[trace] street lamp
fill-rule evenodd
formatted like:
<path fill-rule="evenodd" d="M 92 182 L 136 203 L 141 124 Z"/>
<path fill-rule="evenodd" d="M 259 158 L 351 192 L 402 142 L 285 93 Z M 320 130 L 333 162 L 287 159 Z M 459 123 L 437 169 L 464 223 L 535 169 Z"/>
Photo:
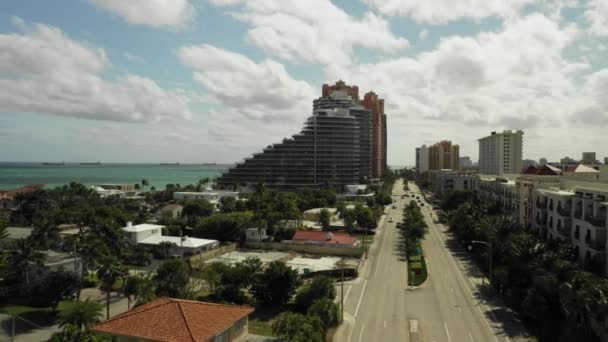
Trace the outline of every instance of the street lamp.
<path fill-rule="evenodd" d="M 471 245 L 468 246 L 469 251 L 472 251 L 472 244 L 478 244 L 487 246 L 489 250 L 489 274 L 488 283 L 490 283 L 491 277 L 492 279 L 493 269 L 493 265 L 492 260 L 493 256 L 492 249 L 492 244 L 488 242 L 475 240 L 471 240 Z M 485 285 L 485 276 L 483 276 L 482 279 L 482 286 Z"/>

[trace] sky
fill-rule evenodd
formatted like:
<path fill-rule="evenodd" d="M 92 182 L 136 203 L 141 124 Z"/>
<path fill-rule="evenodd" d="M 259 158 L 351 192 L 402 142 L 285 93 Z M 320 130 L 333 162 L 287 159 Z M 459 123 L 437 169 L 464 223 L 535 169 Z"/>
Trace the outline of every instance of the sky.
<path fill-rule="evenodd" d="M 320 96 L 322 84 L 339 80 L 358 85 L 362 93 L 372 90 L 384 98 L 388 120 L 388 164 L 414 165 L 416 146 L 446 139 L 460 145 L 460 153 L 478 159 L 478 139 L 494 131 L 524 129 L 524 158 L 556 160 L 564 156 L 579 158 L 583 151 L 596 151 L 599 159 L 608 154 L 608 0 L 262 0 L 6 0 L 0 4 L 0 161 L 206 162 L 233 163 L 298 132 L 312 110 L 312 101 Z"/>

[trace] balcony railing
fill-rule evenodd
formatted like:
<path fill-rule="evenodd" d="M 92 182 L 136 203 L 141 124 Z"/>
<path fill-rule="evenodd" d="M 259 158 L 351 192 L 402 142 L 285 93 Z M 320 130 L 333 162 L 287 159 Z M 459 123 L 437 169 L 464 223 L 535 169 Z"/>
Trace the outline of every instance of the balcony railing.
<path fill-rule="evenodd" d="M 571 210 L 569 209 L 565 209 L 561 206 L 558 206 L 557 209 L 558 214 L 564 217 L 569 217 L 571 214 Z"/>
<path fill-rule="evenodd" d="M 592 249 L 596 251 L 605 251 L 606 249 L 606 245 L 605 241 L 589 241 L 588 243 L 587 241 L 587 246 Z"/>
<path fill-rule="evenodd" d="M 601 228 L 605 228 L 606 226 L 606 219 L 604 218 L 600 218 L 590 215 L 586 215 L 585 218 L 586 221 L 590 223 L 595 227 Z"/>

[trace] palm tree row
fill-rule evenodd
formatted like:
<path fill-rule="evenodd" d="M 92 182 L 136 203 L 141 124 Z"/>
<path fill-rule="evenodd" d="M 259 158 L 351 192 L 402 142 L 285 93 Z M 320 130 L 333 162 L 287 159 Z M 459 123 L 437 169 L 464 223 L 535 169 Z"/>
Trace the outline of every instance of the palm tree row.
<path fill-rule="evenodd" d="M 413 201 L 403 209 L 403 219 L 399 226 L 402 232 L 404 247 L 408 257 L 413 254 L 419 240 L 423 239 L 428 231 L 428 227 L 419 206 Z"/>
<path fill-rule="evenodd" d="M 493 212 L 494 205 L 474 203 L 467 201 L 450 214 L 449 224 L 450 230 L 458 241 L 466 247 L 470 245 L 472 240 L 486 241 L 492 245 L 492 249 L 474 247 L 473 256 L 483 270 L 491 257 L 494 265 L 491 277 L 491 286 L 503 299 L 508 306 L 520 313 L 526 323 L 538 337 L 539 341 L 598 341 L 597 336 L 608 332 L 604 323 L 608 317 L 608 280 L 585 271 L 578 266 L 572 245 L 555 240 L 544 241 L 514 222 L 512 218 Z"/>

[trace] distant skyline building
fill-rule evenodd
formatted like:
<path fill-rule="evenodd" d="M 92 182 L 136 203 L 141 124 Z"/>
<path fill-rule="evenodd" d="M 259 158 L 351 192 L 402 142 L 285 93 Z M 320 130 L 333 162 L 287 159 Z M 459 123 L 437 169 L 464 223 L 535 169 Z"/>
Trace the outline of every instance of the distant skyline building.
<path fill-rule="evenodd" d="M 459 168 L 462 169 L 473 168 L 473 163 L 470 157 L 468 156 L 462 156 L 464 157 L 459 157 Z"/>
<path fill-rule="evenodd" d="M 608 165 L 608 157 L 604 157 L 604 164 L 607 165 Z"/>
<path fill-rule="evenodd" d="M 421 174 L 428 171 L 429 169 L 429 148 L 425 145 L 420 146 L 422 147 L 417 147 L 416 150 L 416 169 L 419 175 L 420 174 Z"/>
<path fill-rule="evenodd" d="M 488 136 L 478 139 L 479 145 L 479 173 L 491 175 L 513 174 L 520 173 L 522 169 L 523 139 L 523 131 L 519 130 L 514 132 L 510 130 L 506 130 L 501 133 L 493 132 Z"/>
<path fill-rule="evenodd" d="M 452 145 L 452 141 L 444 140 L 433 145 L 429 147 L 429 170 L 439 170 L 446 169 L 459 170 L 459 145 Z"/>
<path fill-rule="evenodd" d="M 540 158 L 539 161 L 539 165 L 542 166 L 547 164 L 548 162 L 549 161 L 545 158 Z"/>
<path fill-rule="evenodd" d="M 564 165 L 572 164 L 576 164 L 580 162 L 579 161 L 569 157 L 570 156 L 566 156 L 563 158 L 561 158 L 559 164 Z"/>
<path fill-rule="evenodd" d="M 583 152 L 582 154 L 582 158 L 581 163 L 586 164 L 592 164 L 596 163 L 596 153 L 594 152 Z"/>
<path fill-rule="evenodd" d="M 366 107 L 358 100 L 358 87 L 347 85 L 340 81 L 333 86 L 323 85 L 321 97 L 313 101 L 313 114 L 307 120 L 301 132 L 279 143 L 268 146 L 262 151 L 236 165 L 216 180 L 219 187 L 250 187 L 260 183 L 279 190 L 293 190 L 331 185 L 366 184 L 373 178 L 381 176 L 386 166 L 386 148 L 381 148 L 386 139 L 382 135 L 384 101 L 373 94 L 368 102 L 372 107 L 376 106 L 376 116 L 380 123 L 380 136 L 374 135 L 374 112 Z"/>
<path fill-rule="evenodd" d="M 536 167 L 540 165 L 537 162 L 537 161 L 530 159 L 523 159 L 522 162 L 522 168 L 523 170 L 527 169 L 529 166 L 533 166 Z"/>

